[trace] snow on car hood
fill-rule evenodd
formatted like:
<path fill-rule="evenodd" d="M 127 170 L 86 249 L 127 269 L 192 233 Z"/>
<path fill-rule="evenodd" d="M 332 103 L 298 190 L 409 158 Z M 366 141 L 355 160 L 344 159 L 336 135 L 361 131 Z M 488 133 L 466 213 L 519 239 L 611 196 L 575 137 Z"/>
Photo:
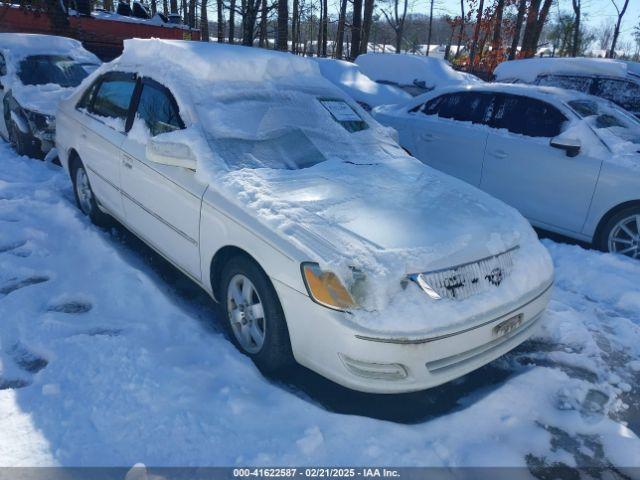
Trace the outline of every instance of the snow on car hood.
<path fill-rule="evenodd" d="M 55 116 L 57 106 L 60 101 L 69 96 L 74 92 L 75 88 L 63 88 L 54 84 L 49 84 L 45 85 L 15 85 L 12 90 L 12 94 L 23 108 L 52 116 Z"/>

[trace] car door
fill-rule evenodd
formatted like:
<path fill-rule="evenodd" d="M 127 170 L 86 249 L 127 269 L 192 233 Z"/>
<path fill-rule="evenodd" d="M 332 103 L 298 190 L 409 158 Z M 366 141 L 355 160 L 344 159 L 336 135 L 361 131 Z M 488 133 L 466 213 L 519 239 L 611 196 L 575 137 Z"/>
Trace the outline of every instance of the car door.
<path fill-rule="evenodd" d="M 102 77 L 88 89 L 79 102 L 76 108 L 85 114 L 82 120 L 82 124 L 78 125 L 79 133 L 78 152 L 87 170 L 92 188 L 100 203 L 118 218 L 123 219 L 124 213 L 120 191 L 120 179 L 121 145 L 125 137 L 126 124 L 136 82 L 135 75 L 130 73 L 110 72 Z"/>
<path fill-rule="evenodd" d="M 565 115 L 552 105 L 537 99 L 515 95 L 501 94 L 497 97 L 491 122 L 492 130 L 488 137 L 482 175 L 481 188 L 514 207 L 536 225 L 575 232 L 580 232 L 585 221 L 595 187 L 602 161 L 582 152 L 574 157 L 568 157 L 565 151 L 550 146 L 550 140 L 561 133 L 563 123 L 567 121 Z"/>
<path fill-rule="evenodd" d="M 169 90 L 156 82 L 146 78 L 141 80 L 134 107 L 135 118 L 124 142 L 121 160 L 121 184 L 126 224 L 160 252 L 196 280 L 201 281 L 199 242 L 200 208 L 206 185 L 196 180 L 194 171 L 181 167 L 162 165 L 148 160 L 145 153 L 145 147 L 150 138 L 168 132 L 184 128 L 176 102 Z"/>
<path fill-rule="evenodd" d="M 493 97 L 491 93 L 483 92 L 457 92 L 442 95 L 430 100 L 420 107 L 414 110 L 414 117 L 412 124 L 414 150 L 412 154 L 428 165 L 476 186 L 480 184 L 483 157 L 489 130 L 483 123 L 490 112 Z"/>

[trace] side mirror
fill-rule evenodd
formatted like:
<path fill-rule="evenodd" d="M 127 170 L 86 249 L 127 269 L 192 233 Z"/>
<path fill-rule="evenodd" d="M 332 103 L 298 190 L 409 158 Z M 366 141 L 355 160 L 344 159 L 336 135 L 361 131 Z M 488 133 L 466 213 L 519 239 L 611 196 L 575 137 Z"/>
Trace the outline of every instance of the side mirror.
<path fill-rule="evenodd" d="M 555 137 L 550 140 L 550 145 L 551 147 L 563 150 L 566 152 L 566 156 L 571 157 L 577 156 L 580 152 L 581 148 L 581 144 L 579 140 L 575 139 L 567 138 Z"/>
<path fill-rule="evenodd" d="M 190 147 L 184 143 L 158 141 L 151 138 L 147 143 L 145 151 L 146 156 L 149 160 L 160 164 L 185 168 L 195 170 L 196 168 L 196 159 Z"/>

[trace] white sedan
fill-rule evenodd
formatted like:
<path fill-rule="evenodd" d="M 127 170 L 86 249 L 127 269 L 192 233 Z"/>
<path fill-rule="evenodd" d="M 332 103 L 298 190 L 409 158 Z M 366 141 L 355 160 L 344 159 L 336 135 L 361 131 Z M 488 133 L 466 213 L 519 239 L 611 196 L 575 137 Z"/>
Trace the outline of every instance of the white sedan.
<path fill-rule="evenodd" d="M 470 372 L 514 348 L 533 333 L 549 300 L 553 269 L 549 256 L 526 221 L 511 208 L 460 181 L 441 174 L 405 154 L 388 133 L 359 106 L 322 77 L 315 62 L 285 54 L 235 46 L 159 40 L 129 40 L 121 57 L 97 70 L 58 110 L 57 148 L 71 178 L 79 209 L 97 223 L 114 216 L 220 302 L 234 343 L 264 371 L 278 370 L 293 360 L 347 387 L 364 391 L 393 393 L 429 388 Z"/>
<path fill-rule="evenodd" d="M 373 111 L 375 119 L 399 131 L 401 145 L 414 156 L 427 164 L 476 186 L 515 207 L 535 226 L 593 244 L 600 249 L 640 258 L 640 122 L 632 115 L 606 100 L 572 91 L 548 87 L 499 84 L 486 84 L 461 88 L 444 89 L 431 92 L 397 108 L 382 107 Z"/>

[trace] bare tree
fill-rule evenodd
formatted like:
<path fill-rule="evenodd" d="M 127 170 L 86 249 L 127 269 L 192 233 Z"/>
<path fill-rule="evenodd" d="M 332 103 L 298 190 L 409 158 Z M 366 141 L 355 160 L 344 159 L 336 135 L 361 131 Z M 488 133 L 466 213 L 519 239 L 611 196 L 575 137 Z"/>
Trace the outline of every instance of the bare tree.
<path fill-rule="evenodd" d="M 522 55 L 525 57 L 531 57 L 535 55 L 538 47 L 538 42 L 544 25 L 547 19 L 552 0 L 531 0 L 527 13 L 524 34 L 522 44 Z"/>
<path fill-rule="evenodd" d="M 277 15 L 276 49 L 283 51 L 287 51 L 288 47 L 288 0 L 278 0 Z"/>
<path fill-rule="evenodd" d="M 479 35 L 483 12 L 484 4 L 484 0 L 480 0 L 478 8 L 477 18 L 472 41 L 470 54 L 469 61 L 469 68 L 473 71 L 478 44 Z"/>
<path fill-rule="evenodd" d="M 503 14 L 505 6 L 505 0 L 497 0 L 494 16 L 494 28 L 492 42 L 492 48 L 493 52 L 497 53 L 502 47 L 502 28 Z"/>
<path fill-rule="evenodd" d="M 602 22 L 599 28 L 596 30 L 596 34 L 599 48 L 608 52 L 610 48 L 613 34 L 614 26 L 607 22 Z"/>
<path fill-rule="evenodd" d="M 362 12 L 363 0 L 353 0 L 353 7 L 351 31 L 351 40 L 350 59 L 353 60 L 359 55 L 361 40 L 362 16 Z M 399 0 L 395 0 L 396 2 Z"/>
<path fill-rule="evenodd" d="M 336 43 L 334 52 L 335 58 L 340 59 L 343 57 L 344 39 L 345 28 L 346 18 L 347 0 L 341 0 L 338 21 L 336 36 Z"/>
<path fill-rule="evenodd" d="M 224 43 L 224 7 L 223 0 L 217 0 L 217 39 L 218 43 Z"/>
<path fill-rule="evenodd" d="M 615 49 L 618 38 L 620 31 L 621 22 L 629 3 L 629 0 L 624 0 L 624 3 L 622 9 L 619 8 L 615 0 L 611 0 L 611 1 L 615 8 L 617 12 L 617 20 L 613 35 L 613 37 L 609 54 L 609 58 L 615 58 Z"/>
<path fill-rule="evenodd" d="M 572 49 L 571 56 L 575 57 L 579 54 L 580 38 L 580 33 L 581 11 L 581 0 L 572 0 L 572 5 L 574 12 L 575 17 L 574 24 L 574 32 Z"/>
<path fill-rule="evenodd" d="M 517 49 L 524 20 L 524 17 L 526 9 L 526 0 L 520 0 L 518 7 L 518 11 L 514 28 L 513 37 L 508 59 L 513 61 L 517 55 Z"/>
<path fill-rule="evenodd" d="M 235 43 L 235 22 L 236 4 L 236 0 L 230 0 L 229 12 L 228 31 L 228 41 L 231 45 Z"/>
<path fill-rule="evenodd" d="M 460 20 L 460 28 L 458 38 L 456 54 L 455 53 L 455 58 L 458 58 L 460 54 L 462 41 L 464 35 L 465 21 L 464 0 L 460 0 L 461 13 Z M 527 0 L 523 0 L 521 1 L 525 1 Z"/>
<path fill-rule="evenodd" d="M 200 24 L 201 36 L 201 40 L 207 42 L 209 41 L 209 26 L 207 10 L 207 6 L 208 0 L 201 0 Z"/>
<path fill-rule="evenodd" d="M 293 8 L 292 19 L 291 34 L 292 40 L 291 53 L 298 53 L 298 44 L 300 24 L 300 13 L 299 0 L 293 0 Z"/>
<path fill-rule="evenodd" d="M 173 14 L 177 14 L 178 12 L 178 5 L 177 0 L 170 0 L 170 13 Z"/>
<path fill-rule="evenodd" d="M 369 41 L 373 20 L 373 14 L 375 6 L 374 0 L 364 0 L 364 11 L 362 27 L 362 34 L 360 48 L 360 53 L 363 54 L 367 53 Z"/>
<path fill-rule="evenodd" d="M 391 11 L 384 9 L 381 10 L 388 24 L 395 34 L 395 43 L 396 53 L 401 53 L 402 41 L 408 6 L 408 0 L 391 0 Z M 401 1 L 402 5 L 400 6 Z"/>
<path fill-rule="evenodd" d="M 263 48 L 266 46 L 268 47 L 267 29 L 268 15 L 268 11 L 267 0 L 261 0 L 260 23 L 259 47 Z"/>
<path fill-rule="evenodd" d="M 429 23 L 429 28 L 427 40 L 427 46 L 426 55 L 429 56 L 431 43 L 432 36 L 433 14 L 434 0 L 430 0 L 430 4 Z"/>

